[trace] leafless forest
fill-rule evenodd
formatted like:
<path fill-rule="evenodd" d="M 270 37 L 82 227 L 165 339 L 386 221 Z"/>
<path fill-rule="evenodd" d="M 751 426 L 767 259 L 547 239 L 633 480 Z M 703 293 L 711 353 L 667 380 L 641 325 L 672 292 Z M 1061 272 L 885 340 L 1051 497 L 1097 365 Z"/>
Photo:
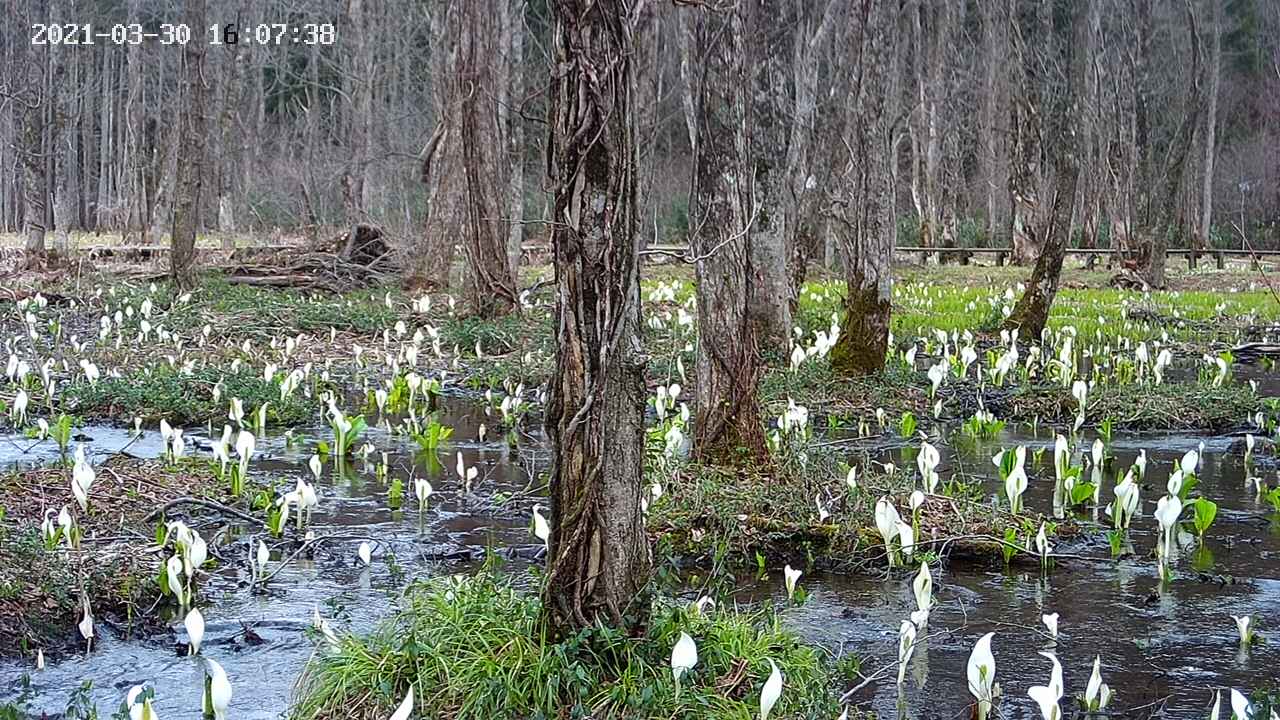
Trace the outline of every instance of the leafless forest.
<path fill-rule="evenodd" d="M 877 251 L 897 246 L 1010 246 L 1015 262 L 1031 265 L 1046 245 L 1117 247 L 1142 280 L 1161 287 L 1165 247 L 1275 247 L 1280 213 L 1280 3 L 1258 0 L 1091 0 L 1087 3 L 977 0 L 785 0 L 773 3 L 677 2 L 647 3 L 634 58 L 638 216 L 645 237 L 707 249 L 732 240 L 762 274 L 751 286 L 776 295 L 802 277 L 809 263 L 854 258 L 850 271 L 874 277 Z M 20 234 L 32 257 L 67 246 L 69 233 L 111 234 L 135 243 L 168 242 L 168 236 L 316 236 L 361 223 L 381 227 L 405 255 L 408 284 L 440 287 L 442 259 L 469 259 L 471 290 L 501 306 L 515 302 L 510 266 L 524 242 L 542 240 L 551 206 L 545 169 L 552 35 L 548 9 L 542 0 L 439 2 L 344 0 L 125 1 L 6 0 L 0 52 L 0 232 Z M 32 43 L 34 23 L 185 25 L 193 29 L 193 43 Z M 256 26 L 332 24 L 334 42 L 304 42 L 288 35 L 253 42 Z M 239 27 L 239 43 L 210 44 L 210 27 Z M 786 327 L 785 308 L 776 307 L 772 328 Z"/>

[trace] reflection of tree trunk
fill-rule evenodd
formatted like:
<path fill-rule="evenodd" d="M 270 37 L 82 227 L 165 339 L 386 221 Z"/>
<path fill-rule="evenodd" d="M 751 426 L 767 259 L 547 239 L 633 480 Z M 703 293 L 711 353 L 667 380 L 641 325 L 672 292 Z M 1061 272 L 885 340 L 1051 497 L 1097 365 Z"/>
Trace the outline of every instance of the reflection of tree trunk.
<path fill-rule="evenodd" d="M 637 149 L 632 111 L 634 31 L 622 0 L 553 0 L 554 72 L 549 101 L 549 180 L 555 200 L 551 235 L 558 288 L 556 365 L 550 382 L 545 424 L 552 451 L 550 478 L 551 533 L 543 595 L 543 618 L 549 638 L 562 639 L 599 624 L 635 634 L 647 625 L 651 601 L 644 593 L 651 563 L 641 506 L 644 461 L 644 355 L 641 341 L 639 272 L 635 185 Z"/>
<path fill-rule="evenodd" d="M 207 91 L 205 73 L 206 44 L 202 42 L 188 42 L 183 49 L 183 81 L 185 92 L 181 114 L 181 128 L 175 172 L 175 192 L 171 243 L 171 277 L 178 288 L 189 289 L 195 285 L 194 257 L 201 196 L 205 148 L 206 106 Z M 193 27 L 205 28 L 206 0 L 193 0 L 190 6 Z"/>
<path fill-rule="evenodd" d="M 492 317 L 510 312 L 518 305 L 507 246 L 507 226 L 503 219 L 505 189 L 498 168 L 501 141 L 496 110 L 493 100 L 496 85 L 492 64 L 500 35 L 497 25 L 483 2 L 468 3 L 469 11 L 462 31 L 461 62 L 466 85 L 460 104 L 462 157 L 466 183 L 467 228 L 465 245 L 469 272 L 468 293 L 473 312 L 482 317 Z"/>
<path fill-rule="evenodd" d="M 844 257 L 846 285 L 841 333 L 830 355 L 832 370 L 843 376 L 865 375 L 883 370 L 887 353 L 892 289 L 890 262 L 892 256 L 891 177 L 891 119 L 885 110 L 891 83 L 887 69 L 890 57 L 896 52 L 893 14 L 886 3 L 866 3 L 851 12 L 851 26 L 842 40 L 861 64 L 851 74 L 857 76 L 848 92 L 844 144 L 849 149 L 848 166 L 841 174 L 833 217 Z"/>
<path fill-rule="evenodd" d="M 690 24 L 686 38 L 703 64 L 688 91 L 693 97 L 696 167 L 689 205 L 694 253 L 699 259 L 696 264 L 699 346 L 696 389 L 695 453 L 704 458 L 728 460 L 738 450 L 745 449 L 748 456 L 764 457 L 765 445 L 759 418 L 757 383 L 762 368 L 758 346 L 761 327 L 750 317 L 754 259 L 750 238 L 754 213 L 760 213 L 752 183 L 754 166 L 748 154 L 750 71 L 744 59 L 745 9 L 721 12 L 701 10 L 683 12 L 682 21 Z"/>

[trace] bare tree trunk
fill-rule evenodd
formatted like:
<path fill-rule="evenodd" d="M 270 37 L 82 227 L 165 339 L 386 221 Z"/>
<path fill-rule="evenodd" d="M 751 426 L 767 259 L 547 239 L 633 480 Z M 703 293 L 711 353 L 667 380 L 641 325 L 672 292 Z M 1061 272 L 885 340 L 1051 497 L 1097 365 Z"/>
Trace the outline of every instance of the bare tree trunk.
<path fill-rule="evenodd" d="M 432 6 L 431 33 L 434 43 L 432 54 L 432 97 L 437 125 L 422 154 L 421 178 L 427 189 L 427 209 L 423 232 L 415 246 L 407 263 L 406 287 L 411 290 L 446 291 L 451 287 L 451 269 L 464 214 L 465 184 L 458 179 L 463 172 L 461 157 L 461 91 L 459 55 L 463 7 L 453 3 L 438 3 Z"/>
<path fill-rule="evenodd" d="M 482 2 L 468 3 L 468 11 L 462 33 L 462 66 L 467 87 L 460 107 L 462 156 L 466 179 L 468 226 L 465 243 L 469 272 L 468 293 L 473 312 L 482 317 L 491 317 L 512 312 L 518 305 L 507 246 L 508 232 L 503 217 L 505 184 L 498 169 L 501 140 L 496 109 L 493 100 L 498 83 L 491 68 L 501 35 L 496 20 Z"/>
<path fill-rule="evenodd" d="M 746 63 L 746 79 L 751 92 L 748 96 L 746 148 L 750 158 L 752 176 L 746 199 L 750 227 L 747 244 L 751 256 L 747 311 L 761 349 L 784 358 L 791 346 L 790 282 L 787 269 L 788 249 L 785 227 L 787 175 L 785 166 L 792 114 L 787 63 L 792 60 L 793 32 L 786 22 L 780 23 L 776 8 L 764 0 L 743 0 L 739 8 L 743 24 L 742 54 L 736 60 Z"/>
<path fill-rule="evenodd" d="M 368 177 L 370 158 L 370 137 L 372 121 L 373 61 L 373 49 L 369 29 L 371 22 L 363 0 L 349 0 L 347 7 L 347 18 L 350 30 L 348 34 L 351 50 L 344 80 L 348 89 L 349 103 L 346 128 L 348 155 L 341 182 L 345 222 L 348 229 L 347 249 L 353 248 L 357 236 L 356 227 L 367 217 L 369 196 Z"/>
<path fill-rule="evenodd" d="M 793 0 L 793 12 L 798 19 L 792 40 L 793 54 L 792 58 L 794 97 L 786 160 L 785 233 L 788 246 L 787 268 L 789 276 L 789 311 L 794 316 L 810 259 L 821 252 L 820 187 L 826 187 L 829 181 L 830 154 L 814 148 L 823 138 L 823 133 L 816 127 L 820 84 L 824 76 L 820 64 L 841 4 L 838 0 L 829 0 L 819 7 L 804 0 Z"/>
<path fill-rule="evenodd" d="M 503 105 L 507 118 L 502 124 L 506 135 L 507 161 L 509 166 L 506 215 L 509 220 L 507 242 L 509 261 L 513 279 L 518 282 L 524 232 L 525 164 L 526 151 L 523 112 L 523 103 L 526 85 L 524 79 L 525 0 L 516 0 L 514 7 L 504 6 L 508 8 L 507 26 L 504 35 L 508 49 L 506 81 L 503 86 L 509 101 Z"/>
<path fill-rule="evenodd" d="M 1210 33 L 1209 84 L 1204 132 L 1204 157 L 1201 181 L 1200 214 L 1198 227 L 1193 236 L 1193 250 L 1190 261 L 1194 268 L 1195 251 L 1208 248 L 1212 224 L 1214 175 L 1216 152 L 1216 131 L 1221 75 L 1221 42 L 1222 26 L 1220 2 L 1209 2 L 1211 9 L 1211 20 L 1206 32 Z"/>
<path fill-rule="evenodd" d="M 844 136 L 848 164 L 840 178 L 834 203 L 833 218 L 844 256 L 846 285 L 841 333 L 829 356 L 833 371 L 842 376 L 866 375 L 883 370 L 887 353 L 892 293 L 891 263 L 893 248 L 893 220 L 891 213 L 892 144 L 891 127 L 894 119 L 886 111 L 892 85 L 888 70 L 890 59 L 896 52 L 895 14 L 888 3 L 865 3 L 851 10 L 847 32 L 841 44 L 857 61 L 857 67 L 850 72 Z"/>
<path fill-rule="evenodd" d="M 205 63 L 207 50 L 205 43 L 192 41 L 183 46 L 183 83 L 185 91 L 180 118 L 181 128 L 175 172 L 175 193 L 171 239 L 170 272 L 173 281 L 178 288 L 189 289 L 195 286 L 194 260 L 196 237 L 199 221 L 206 137 L 207 84 Z M 193 28 L 205 28 L 206 0 L 193 0 L 188 8 Z"/>
<path fill-rule="evenodd" d="M 1079 9 L 1080 0 L 1054 0 L 1048 7 L 1038 4 L 1041 0 L 1014 0 L 1029 10 L 1019 14 L 1020 26 L 1015 45 L 1017 58 L 1023 70 L 1025 111 L 1041 120 L 1043 155 L 1039 199 L 1048 201 L 1048 209 L 1034 208 L 1038 222 L 1033 234 L 1043 239 L 1043 245 L 1025 289 L 1004 325 L 1010 329 L 1018 328 L 1029 341 L 1038 340 L 1045 326 L 1058 288 L 1066 248 L 1069 239 L 1079 171 L 1075 134 L 1080 125 L 1080 103 L 1086 76 L 1092 66 L 1092 43 L 1077 43 L 1071 29 L 1086 24 L 1100 0 L 1084 0 L 1084 9 Z M 1046 42 L 1037 38 L 1057 38 L 1057 42 Z M 1077 44 L 1085 52 L 1076 52 Z"/>
<path fill-rule="evenodd" d="M 45 241 L 47 225 L 48 170 L 44 126 L 49 99 L 48 88 L 49 52 L 47 44 L 42 55 L 32 45 L 18 53 L 19 68 L 15 76 L 24 79 L 24 85 L 16 100 L 19 109 L 21 133 L 18 150 L 21 168 L 23 203 L 24 269 L 34 269 L 44 266 L 46 250 Z"/>
<path fill-rule="evenodd" d="M 550 476 L 551 530 L 546 581 L 543 585 L 543 617 L 548 637 L 566 638 L 600 623 L 635 635 L 647 625 L 651 601 L 644 593 L 651 561 L 641 508 L 644 449 L 644 357 L 640 334 L 640 295 L 635 186 L 637 151 L 632 107 L 635 7 L 623 0 L 554 0 L 554 58 L 549 113 L 548 172 L 555 199 L 552 241 L 558 286 L 556 363 L 549 389 L 545 426 L 553 449 Z"/>
<path fill-rule="evenodd" d="M 240 151 L 241 146 L 235 137 L 237 112 L 242 98 L 248 53 L 228 44 L 224 49 L 225 66 L 220 74 L 221 105 L 219 115 L 217 139 L 221 150 L 217 154 L 217 228 L 222 237 L 222 247 L 227 250 L 234 249 L 236 228 L 235 199 L 238 189 L 239 167 L 243 160 Z"/>
<path fill-rule="evenodd" d="M 913 155 L 912 191 L 917 213 L 921 247 L 941 247 L 944 211 L 943 190 L 943 137 L 953 131 L 948 119 L 955 111 L 950 106 L 950 83 L 946 71 L 952 64 L 947 54 L 955 44 L 954 29 L 957 25 L 954 0 L 917 0 L 910 9 L 914 43 L 913 64 L 916 98 L 911 134 Z"/>
<path fill-rule="evenodd" d="M 741 6 L 721 12 L 704 9 L 685 11 L 682 21 L 690 24 L 686 35 L 702 65 L 690 88 L 696 130 L 694 183 L 690 196 L 691 241 L 696 258 L 698 341 L 694 451 L 698 457 L 714 461 L 761 459 L 767 455 L 758 402 L 758 380 L 763 369 L 759 345 L 762 326 L 751 316 L 756 255 L 752 252 L 750 237 L 764 210 L 757 203 L 755 165 L 749 153 L 751 71 L 745 59 L 744 32 L 750 10 Z"/>
<path fill-rule="evenodd" d="M 1010 223 L 1009 210 L 1006 203 L 1008 183 L 1007 124 L 1001 119 L 1007 93 L 1008 20 L 1004 12 L 1004 3 L 986 2 L 980 4 L 983 33 L 983 83 L 981 135 L 983 176 L 986 205 L 986 228 L 989 244 L 997 246 L 997 240 L 1010 241 L 1002 235 Z"/>

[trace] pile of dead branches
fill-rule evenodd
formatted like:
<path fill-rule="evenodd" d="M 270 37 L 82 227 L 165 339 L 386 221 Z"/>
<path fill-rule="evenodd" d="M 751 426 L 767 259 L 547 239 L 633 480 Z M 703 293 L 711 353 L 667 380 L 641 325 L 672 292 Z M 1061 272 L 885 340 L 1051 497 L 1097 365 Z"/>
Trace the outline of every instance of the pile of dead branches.
<path fill-rule="evenodd" d="M 228 282 L 245 285 L 303 288 L 338 293 L 387 282 L 399 274 L 398 257 L 386 241 L 383 231 L 376 226 L 358 225 L 353 233 L 348 231 L 317 243 L 278 251 L 268 256 L 238 252 L 231 257 L 235 264 L 227 270 Z"/>

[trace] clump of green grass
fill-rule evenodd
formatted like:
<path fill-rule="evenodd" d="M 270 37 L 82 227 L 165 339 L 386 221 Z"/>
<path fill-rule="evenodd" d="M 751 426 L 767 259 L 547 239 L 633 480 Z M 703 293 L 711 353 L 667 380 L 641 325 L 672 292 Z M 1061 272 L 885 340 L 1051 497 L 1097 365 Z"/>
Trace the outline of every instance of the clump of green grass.
<path fill-rule="evenodd" d="M 188 375 L 166 365 L 152 369 L 138 370 L 119 378 L 104 378 L 94 384 L 81 383 L 68 387 L 65 396 L 73 411 L 85 416 L 102 416 L 124 419 L 140 417 L 146 420 L 164 419 L 175 425 L 200 424 L 226 415 L 229 398 L 236 397 L 242 399 L 247 413 L 253 410 L 268 401 L 268 424 L 297 425 L 310 420 L 313 414 L 311 407 L 296 393 L 282 400 L 277 385 L 268 382 L 247 367 L 232 373 L 209 367 L 201 368 Z M 220 399 L 214 403 L 213 389 L 220 381 L 223 385 Z"/>
<path fill-rule="evenodd" d="M 1157 429 L 1165 430 L 1186 429 L 1218 431 L 1241 424 L 1258 408 L 1258 400 L 1251 388 L 1242 384 L 1225 384 L 1218 387 L 1193 383 L 1166 383 L 1159 385 L 1099 385 L 1089 396 L 1087 415 L 1089 424 L 1098 424 L 1109 418 L 1116 427 L 1130 430 Z M 1057 385 L 1037 385 L 1030 387 L 1018 387 L 1006 398 L 987 398 L 987 405 L 999 416 L 1025 419 L 1037 417 L 1044 422 L 1070 425 L 1078 408 L 1068 389 Z"/>
<path fill-rule="evenodd" d="M 538 597 L 514 588 L 509 579 L 487 570 L 468 578 L 439 578 L 422 583 L 409 591 L 405 608 L 368 637 L 344 637 L 339 648 L 314 660 L 304 673 L 292 717 L 298 720 L 327 720 L 331 718 L 385 718 L 413 684 L 418 716 L 461 720 L 490 720 L 494 718 L 703 718 L 742 720 L 758 717 L 759 692 L 771 669 L 766 658 L 773 658 L 786 678 L 783 692 L 771 718 L 835 717 L 838 713 L 829 670 L 817 651 L 781 629 L 775 616 L 716 610 L 704 614 L 668 603 L 657 606 L 646 634 L 636 639 L 599 627 L 557 644 L 548 643 L 540 631 Z M 670 651 L 683 630 L 698 644 L 698 665 L 682 678 L 678 695 L 670 666 Z"/>
<path fill-rule="evenodd" d="M 803 463 L 793 456 L 765 466 L 737 467 L 690 464 L 662 480 L 663 496 L 649 506 L 648 527 L 679 557 L 696 563 L 742 567 L 800 561 L 836 571 L 882 570 L 887 564 L 887 554 L 873 517 L 877 500 L 888 496 L 905 519 L 911 520 L 908 497 L 917 484 L 915 467 L 897 468 L 891 475 L 858 461 L 857 491 L 846 486 L 846 466 L 837 463 L 835 454 L 812 446 L 805 451 Z M 942 486 L 948 496 L 929 496 L 920 510 L 915 558 L 934 557 L 943 548 L 939 540 L 957 537 L 944 545 L 948 552 L 990 562 L 1002 558 L 1002 539 L 1011 531 L 1020 538 L 1034 532 L 1042 518 L 1035 513 L 1010 514 L 1006 506 L 992 505 L 978 481 L 955 476 Z M 819 517 L 819 501 L 827 517 Z"/>

